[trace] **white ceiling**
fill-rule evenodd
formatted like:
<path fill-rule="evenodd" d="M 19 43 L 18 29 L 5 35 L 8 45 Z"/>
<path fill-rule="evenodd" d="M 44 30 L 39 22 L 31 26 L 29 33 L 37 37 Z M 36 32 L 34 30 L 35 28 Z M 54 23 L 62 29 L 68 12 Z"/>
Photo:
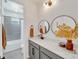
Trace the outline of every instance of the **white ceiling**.
<path fill-rule="evenodd" d="M 42 3 L 47 0 L 29 0 L 32 1 L 34 3 L 39 3 L 37 4 Z"/>
<path fill-rule="evenodd" d="M 39 0 L 31 0 L 29 0 L 36 3 L 41 1 Z"/>
<path fill-rule="evenodd" d="M 48 1 L 46 0 L 28 0 L 34 3 L 39 4 L 43 3 L 44 1 Z M 24 3 L 25 0 L 11 0 L 17 2 L 21 4 L 25 4 Z"/>
<path fill-rule="evenodd" d="M 21 4 L 24 4 L 24 0 L 10 0 Z"/>

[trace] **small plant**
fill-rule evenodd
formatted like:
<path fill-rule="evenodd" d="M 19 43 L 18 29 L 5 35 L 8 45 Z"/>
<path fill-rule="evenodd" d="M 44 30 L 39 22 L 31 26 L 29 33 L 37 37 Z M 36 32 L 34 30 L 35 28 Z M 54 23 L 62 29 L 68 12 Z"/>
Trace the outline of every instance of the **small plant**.
<path fill-rule="evenodd" d="M 64 37 L 70 40 L 77 39 L 78 35 L 78 25 L 75 25 L 74 28 L 72 28 L 69 26 L 63 23 L 64 24 L 60 25 L 57 26 L 58 30 L 55 31 L 57 32 L 55 32 L 57 37 Z"/>

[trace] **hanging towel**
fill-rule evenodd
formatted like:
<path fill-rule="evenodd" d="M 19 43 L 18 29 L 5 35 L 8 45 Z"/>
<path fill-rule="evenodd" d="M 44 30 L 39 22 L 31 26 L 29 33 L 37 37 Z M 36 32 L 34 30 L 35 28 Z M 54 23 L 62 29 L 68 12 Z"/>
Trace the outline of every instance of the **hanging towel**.
<path fill-rule="evenodd" d="M 3 24 L 2 27 L 2 46 L 4 50 L 6 47 L 7 42 L 6 41 L 6 34 Z"/>

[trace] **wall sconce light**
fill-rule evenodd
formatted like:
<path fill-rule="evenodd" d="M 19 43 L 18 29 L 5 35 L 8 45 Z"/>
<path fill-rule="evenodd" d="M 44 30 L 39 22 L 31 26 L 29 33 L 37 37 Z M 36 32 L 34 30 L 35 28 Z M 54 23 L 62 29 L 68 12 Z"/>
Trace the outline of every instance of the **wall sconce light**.
<path fill-rule="evenodd" d="M 51 6 L 52 4 L 52 0 L 48 0 L 45 4 L 46 5 Z"/>

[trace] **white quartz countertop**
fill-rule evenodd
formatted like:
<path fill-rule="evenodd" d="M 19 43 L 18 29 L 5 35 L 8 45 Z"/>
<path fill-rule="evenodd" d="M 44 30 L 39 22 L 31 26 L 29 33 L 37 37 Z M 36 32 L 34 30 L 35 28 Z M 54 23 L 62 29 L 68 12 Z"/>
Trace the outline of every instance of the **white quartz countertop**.
<path fill-rule="evenodd" d="M 30 38 L 30 40 L 41 46 L 50 51 L 56 54 L 65 59 L 78 59 L 78 54 L 76 53 L 70 52 L 72 51 L 66 50 L 66 49 L 59 46 L 59 42 L 57 40 L 53 39 L 52 40 L 47 38 L 46 38 L 43 40 L 37 37 L 33 37 L 35 38 Z"/>

